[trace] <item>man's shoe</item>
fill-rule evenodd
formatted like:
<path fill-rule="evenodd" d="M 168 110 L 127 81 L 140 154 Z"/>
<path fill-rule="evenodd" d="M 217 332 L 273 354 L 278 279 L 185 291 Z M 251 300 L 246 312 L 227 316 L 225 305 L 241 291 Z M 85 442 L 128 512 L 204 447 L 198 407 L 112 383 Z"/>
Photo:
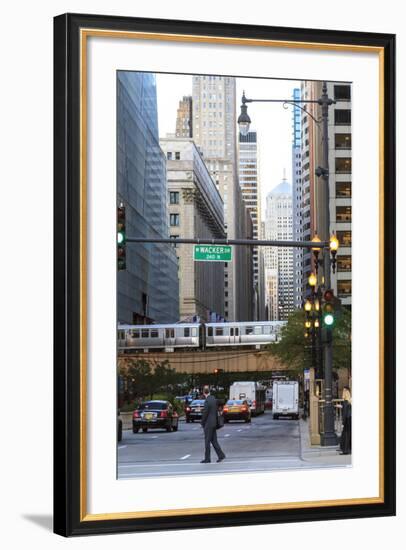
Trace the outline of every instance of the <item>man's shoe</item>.
<path fill-rule="evenodd" d="M 201 463 L 209 463 L 212 461 L 208 460 L 204 460 L 206 459 L 202 460 L 201 459 Z"/>
<path fill-rule="evenodd" d="M 218 463 L 223 461 L 226 457 L 225 454 L 224 456 L 217 459 L 217 461 Z"/>

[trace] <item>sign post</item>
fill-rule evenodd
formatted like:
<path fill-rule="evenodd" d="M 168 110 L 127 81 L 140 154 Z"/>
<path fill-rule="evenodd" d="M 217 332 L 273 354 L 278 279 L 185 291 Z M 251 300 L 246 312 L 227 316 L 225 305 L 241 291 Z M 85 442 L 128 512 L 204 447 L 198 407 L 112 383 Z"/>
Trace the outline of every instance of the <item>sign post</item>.
<path fill-rule="evenodd" d="M 209 261 L 228 262 L 232 260 L 232 247 L 227 245 L 198 244 L 200 245 L 194 245 L 194 249 L 193 256 L 194 261 Z"/>

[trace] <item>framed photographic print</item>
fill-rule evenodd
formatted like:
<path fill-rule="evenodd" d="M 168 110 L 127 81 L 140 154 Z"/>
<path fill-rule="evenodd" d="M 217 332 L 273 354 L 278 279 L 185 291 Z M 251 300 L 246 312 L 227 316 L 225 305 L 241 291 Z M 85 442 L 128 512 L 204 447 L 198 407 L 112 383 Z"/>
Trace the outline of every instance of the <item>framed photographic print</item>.
<path fill-rule="evenodd" d="M 54 532 L 66 536 L 165 529 L 198 528 L 395 515 L 395 39 L 394 35 L 70 14 L 54 19 L 55 115 L 54 183 L 55 187 Z"/>

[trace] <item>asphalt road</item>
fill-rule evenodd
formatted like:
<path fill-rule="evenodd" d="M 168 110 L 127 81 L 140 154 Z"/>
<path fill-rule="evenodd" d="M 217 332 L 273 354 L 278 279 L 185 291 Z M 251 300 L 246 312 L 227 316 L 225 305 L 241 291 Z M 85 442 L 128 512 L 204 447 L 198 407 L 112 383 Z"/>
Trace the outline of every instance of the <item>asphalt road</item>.
<path fill-rule="evenodd" d="M 211 464 L 199 464 L 204 455 L 204 443 L 203 430 L 199 423 L 179 422 L 179 431 L 168 433 L 163 430 L 151 430 L 146 433 L 140 432 L 134 435 L 131 430 L 124 430 L 122 440 L 118 445 L 118 479 L 127 479 L 142 477 L 171 476 L 203 474 L 228 473 L 298 468 L 319 468 L 324 466 L 316 462 L 303 461 L 301 457 L 301 446 L 299 424 L 297 420 L 285 419 L 273 420 L 271 412 L 266 413 L 252 419 L 250 424 L 242 422 L 230 422 L 217 432 L 219 443 L 227 457 L 222 463 L 216 463 L 217 456 L 212 448 Z"/>

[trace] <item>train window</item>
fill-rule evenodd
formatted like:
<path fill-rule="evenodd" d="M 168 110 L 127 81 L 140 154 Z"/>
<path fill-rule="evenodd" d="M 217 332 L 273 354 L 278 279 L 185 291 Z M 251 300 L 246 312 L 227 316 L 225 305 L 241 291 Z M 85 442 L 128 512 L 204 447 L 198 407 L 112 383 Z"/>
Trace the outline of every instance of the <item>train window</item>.
<path fill-rule="evenodd" d="M 208 336 L 213 336 L 213 327 L 208 327 Z"/>
<path fill-rule="evenodd" d="M 192 328 L 192 336 L 195 337 L 197 336 L 197 328 Z"/>
<path fill-rule="evenodd" d="M 140 334 L 139 330 L 134 330 L 130 331 L 130 336 L 133 338 L 139 338 L 140 336 Z"/>
<path fill-rule="evenodd" d="M 166 329 L 165 332 L 165 337 L 168 338 L 174 338 L 174 329 Z"/>
<path fill-rule="evenodd" d="M 230 336 L 234 336 L 234 328 L 230 328 Z"/>
<path fill-rule="evenodd" d="M 125 335 L 124 331 L 118 331 L 118 338 L 119 340 L 123 340 L 125 339 Z"/>
<path fill-rule="evenodd" d="M 253 334 L 254 330 L 253 332 L 253 327 L 246 327 L 246 334 L 248 335 Z"/>
<path fill-rule="evenodd" d="M 217 335 L 215 336 L 222 336 L 223 334 L 223 328 L 216 328 L 215 334 Z"/>
<path fill-rule="evenodd" d="M 235 330 L 235 336 L 238 336 L 239 334 L 239 328 L 236 327 Z"/>
<path fill-rule="evenodd" d="M 186 337 L 190 337 L 190 328 L 184 328 L 184 336 Z"/>
<path fill-rule="evenodd" d="M 158 330 L 156 329 L 151 329 L 151 338 L 158 338 Z"/>
<path fill-rule="evenodd" d="M 149 330 L 147 329 L 142 329 L 141 332 L 141 337 L 144 338 L 148 338 L 149 336 Z"/>
<path fill-rule="evenodd" d="M 271 332 L 271 328 L 268 324 L 268 326 L 264 326 L 264 334 L 270 334 Z"/>
<path fill-rule="evenodd" d="M 254 334 L 258 335 L 262 334 L 262 327 L 260 326 L 255 326 L 254 329 Z"/>

